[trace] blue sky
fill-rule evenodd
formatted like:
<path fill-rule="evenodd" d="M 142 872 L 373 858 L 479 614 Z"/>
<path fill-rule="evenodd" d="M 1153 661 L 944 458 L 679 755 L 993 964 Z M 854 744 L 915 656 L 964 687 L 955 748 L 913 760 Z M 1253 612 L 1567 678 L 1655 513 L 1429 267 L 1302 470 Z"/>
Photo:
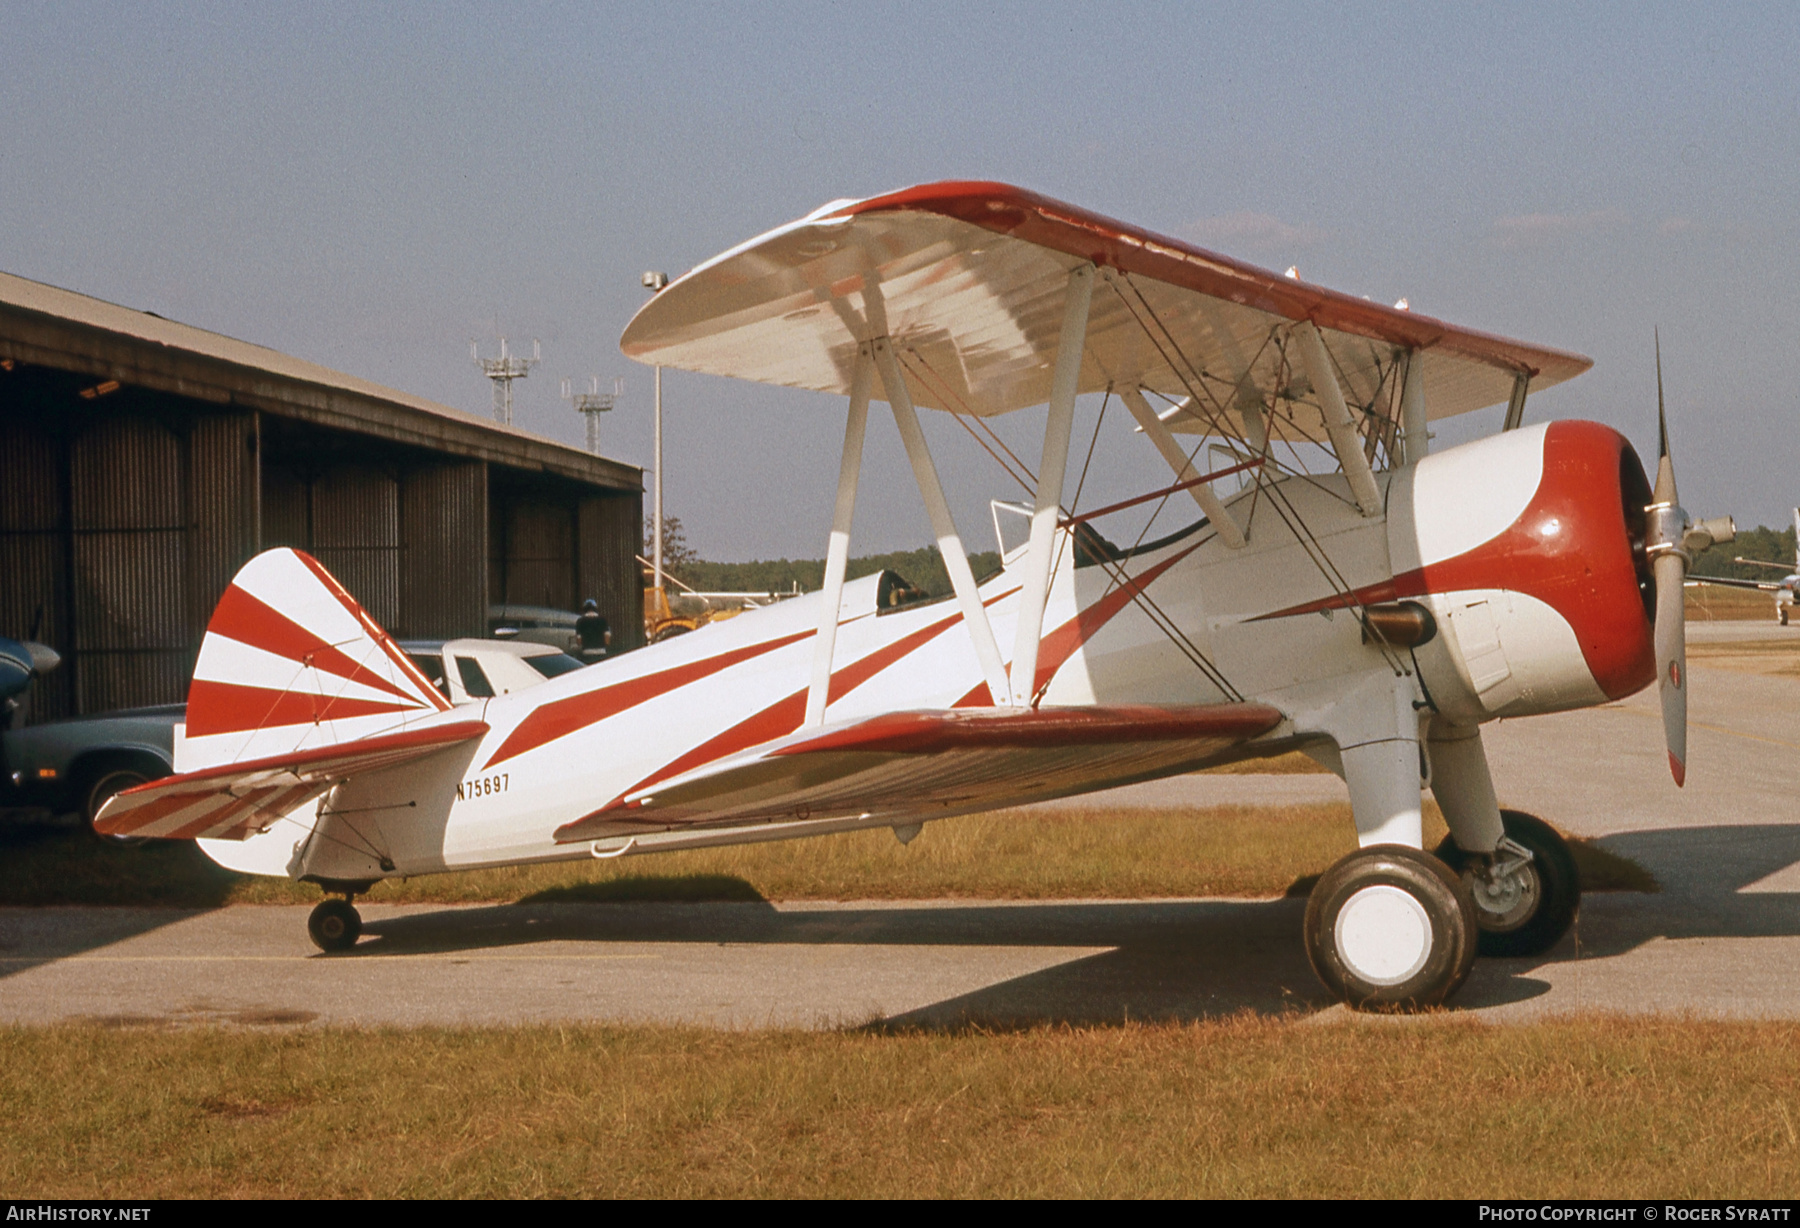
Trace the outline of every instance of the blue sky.
<path fill-rule="evenodd" d="M 520 424 L 577 443 L 582 424 L 558 397 L 562 376 L 625 376 L 627 395 L 603 427 L 607 452 L 643 464 L 650 456 L 650 376 L 616 351 L 648 267 L 673 273 L 828 200 L 954 176 L 1005 179 L 1333 287 L 1595 357 L 1595 371 L 1532 401 L 1528 418 L 1588 416 L 1626 429 L 1645 454 L 1655 449 L 1651 328 L 1660 326 L 1682 496 L 1691 511 L 1780 526 L 1800 496 L 1800 397 L 1787 365 L 1800 350 L 1800 11 L 1791 6 L 933 5 L 42 5 L 6 4 L 0 96 L 0 268 L 251 340 L 479 413 L 492 396 L 468 360 L 469 340 L 543 340 L 545 364 L 517 393 Z M 668 504 L 707 558 L 822 554 L 843 406 L 823 398 L 671 373 L 667 380 Z M 920 545 L 929 534 L 890 425 L 876 427 L 856 533 L 859 551 Z M 987 498 L 1014 496 L 977 454 L 938 429 L 959 522 L 973 548 L 988 544 Z M 1085 502 L 1159 477 L 1140 442 L 1108 428 Z"/>

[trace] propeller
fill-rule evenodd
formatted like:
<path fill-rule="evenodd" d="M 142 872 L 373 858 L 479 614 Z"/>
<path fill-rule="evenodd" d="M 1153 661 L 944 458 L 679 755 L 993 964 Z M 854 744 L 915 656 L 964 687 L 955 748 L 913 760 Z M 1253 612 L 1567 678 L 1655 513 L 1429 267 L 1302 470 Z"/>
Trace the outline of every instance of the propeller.
<path fill-rule="evenodd" d="M 1655 340 L 1658 395 L 1659 459 L 1651 503 L 1647 508 L 1646 551 L 1652 563 L 1656 601 L 1653 641 L 1670 769 L 1678 788 L 1685 783 L 1687 719 L 1684 584 L 1694 553 L 1735 538 L 1735 525 L 1729 516 L 1693 522 L 1679 503 L 1667 429 L 1658 335 Z"/>

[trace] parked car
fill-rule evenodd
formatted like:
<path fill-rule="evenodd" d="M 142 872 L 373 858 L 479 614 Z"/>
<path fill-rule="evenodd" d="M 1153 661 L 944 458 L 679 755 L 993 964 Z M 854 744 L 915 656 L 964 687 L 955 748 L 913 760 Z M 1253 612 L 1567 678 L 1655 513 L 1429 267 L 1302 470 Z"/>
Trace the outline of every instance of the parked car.
<path fill-rule="evenodd" d="M 452 703 L 461 704 L 529 688 L 550 678 L 582 668 L 584 663 L 553 645 L 523 640 L 459 639 L 447 641 L 401 641 L 400 647 Z"/>
<path fill-rule="evenodd" d="M 173 772 L 174 727 L 185 720 L 184 703 L 90 715 L 42 723 L 0 733 L 0 776 L 6 805 L 50 808 L 55 813 L 78 812 L 88 824 L 114 794 Z M 478 639 L 403 641 L 400 647 L 453 704 L 463 704 L 524 689 L 583 666 L 581 662 L 550 645 Z"/>

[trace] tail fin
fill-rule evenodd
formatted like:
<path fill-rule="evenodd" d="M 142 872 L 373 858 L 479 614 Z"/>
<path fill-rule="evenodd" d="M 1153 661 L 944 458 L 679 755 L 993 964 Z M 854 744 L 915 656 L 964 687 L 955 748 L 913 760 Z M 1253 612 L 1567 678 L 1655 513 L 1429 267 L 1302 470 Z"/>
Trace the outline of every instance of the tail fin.
<path fill-rule="evenodd" d="M 451 707 L 386 633 L 323 566 L 305 553 L 284 548 L 261 553 L 240 570 L 216 606 L 195 665 L 177 771 L 186 772 L 247 760 L 259 760 L 405 729 L 410 724 Z"/>
<path fill-rule="evenodd" d="M 1800 507 L 1794 508 L 1794 520 L 1796 536 L 1795 565 L 1796 571 L 1800 573 Z"/>

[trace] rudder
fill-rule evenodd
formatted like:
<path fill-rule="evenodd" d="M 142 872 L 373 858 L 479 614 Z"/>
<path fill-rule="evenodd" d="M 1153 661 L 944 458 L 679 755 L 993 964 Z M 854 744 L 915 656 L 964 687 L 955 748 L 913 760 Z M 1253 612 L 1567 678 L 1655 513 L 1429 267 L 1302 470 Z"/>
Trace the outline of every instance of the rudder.
<path fill-rule="evenodd" d="M 185 738 L 180 745 L 176 770 L 190 772 L 218 765 L 271 757 L 402 730 L 417 720 L 448 710 L 450 705 L 386 633 L 323 566 L 302 551 L 284 548 L 262 552 L 238 572 L 216 606 L 201 646 L 188 698 Z"/>

